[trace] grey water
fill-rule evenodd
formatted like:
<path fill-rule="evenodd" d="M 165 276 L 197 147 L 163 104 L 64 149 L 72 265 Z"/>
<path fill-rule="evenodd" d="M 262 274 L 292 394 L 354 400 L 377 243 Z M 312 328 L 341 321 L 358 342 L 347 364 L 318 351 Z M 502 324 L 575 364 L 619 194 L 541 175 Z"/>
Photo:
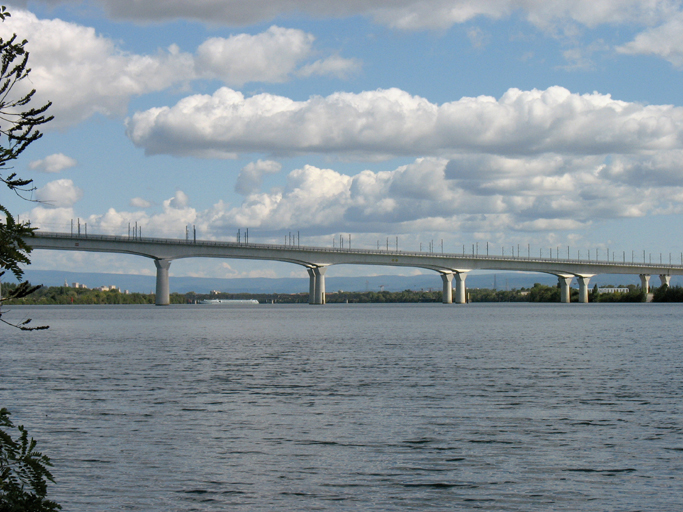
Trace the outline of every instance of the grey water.
<path fill-rule="evenodd" d="M 68 511 L 383 510 L 622 511 L 681 510 L 683 500 L 683 304 L 473 304 L 462 306 L 433 304 L 292 306 L 276 305 L 236 307 L 204 306 L 88 306 L 14 307 L 2 317 L 16 321 L 30 317 L 51 329 L 27 334 L 4 326 L 0 332 L 0 405 L 11 409 L 13 422 L 24 425 L 53 462 L 56 481 L 48 494 Z"/>

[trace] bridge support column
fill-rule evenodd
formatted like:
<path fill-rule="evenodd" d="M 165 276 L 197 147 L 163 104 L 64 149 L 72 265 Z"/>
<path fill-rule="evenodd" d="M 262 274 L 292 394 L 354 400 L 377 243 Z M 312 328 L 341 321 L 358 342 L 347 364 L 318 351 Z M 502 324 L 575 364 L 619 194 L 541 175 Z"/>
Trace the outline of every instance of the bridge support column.
<path fill-rule="evenodd" d="M 573 276 L 558 276 L 559 281 L 561 290 L 561 303 L 570 303 L 571 291 L 570 286 Z"/>
<path fill-rule="evenodd" d="M 308 268 L 307 266 L 307 271 L 309 275 L 309 304 L 315 304 L 316 277 L 315 273 L 313 268 Z"/>
<path fill-rule="evenodd" d="M 443 283 L 443 304 L 452 304 L 453 300 L 452 293 L 452 289 L 453 273 L 449 272 L 442 272 L 441 276 Z"/>
<path fill-rule="evenodd" d="M 579 288 L 579 303 L 588 303 L 589 294 L 588 290 L 588 286 L 592 275 L 586 275 L 582 276 L 578 276 Z"/>
<path fill-rule="evenodd" d="M 660 274 L 659 277 L 661 282 L 661 286 L 668 285 L 666 286 L 670 286 L 671 276 L 669 275 Z"/>
<path fill-rule="evenodd" d="M 644 274 L 640 274 L 641 286 L 641 288 L 645 294 L 649 293 L 649 281 L 651 276 L 649 275 Z"/>
<path fill-rule="evenodd" d="M 326 267 L 316 267 L 313 269 L 315 277 L 315 295 L 314 304 L 319 305 L 325 305 L 325 277 Z"/>
<path fill-rule="evenodd" d="M 170 304 L 169 272 L 171 260 L 163 259 L 155 259 L 154 262 L 157 269 L 156 282 L 156 289 L 155 304 L 158 306 L 165 306 Z"/>
<path fill-rule="evenodd" d="M 466 290 L 465 281 L 467 276 L 467 272 L 458 272 L 455 274 L 456 284 L 456 295 L 455 302 L 458 304 L 466 304 Z"/>

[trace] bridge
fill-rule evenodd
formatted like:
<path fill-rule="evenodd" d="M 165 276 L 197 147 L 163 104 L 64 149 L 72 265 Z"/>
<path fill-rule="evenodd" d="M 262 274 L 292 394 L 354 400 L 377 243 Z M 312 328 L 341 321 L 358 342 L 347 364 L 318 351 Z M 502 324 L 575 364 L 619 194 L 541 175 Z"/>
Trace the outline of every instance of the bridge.
<path fill-rule="evenodd" d="M 443 280 L 443 303 L 466 303 L 466 276 L 473 270 L 519 271 L 548 273 L 557 276 L 561 289 L 561 302 L 570 303 L 570 285 L 573 278 L 577 277 L 579 285 L 579 302 L 587 304 L 589 279 L 598 274 L 639 274 L 642 288 L 647 294 L 651 275 L 659 275 L 662 285 L 669 284 L 672 275 L 683 275 L 683 265 L 626 262 L 625 254 L 622 261 L 607 261 L 572 259 L 549 258 L 526 256 L 495 256 L 471 254 L 455 254 L 412 252 L 408 251 L 329 248 L 285 245 L 122 236 L 71 234 L 37 230 L 34 237 L 26 237 L 26 242 L 36 250 L 64 250 L 131 254 L 153 259 L 156 267 L 156 306 L 170 304 L 169 271 L 172 260 L 198 257 L 265 260 L 286 262 L 304 266 L 309 273 L 309 304 L 325 305 L 325 272 L 330 265 L 345 264 L 424 268 L 438 272 Z M 454 301 L 452 283 L 456 283 Z"/>

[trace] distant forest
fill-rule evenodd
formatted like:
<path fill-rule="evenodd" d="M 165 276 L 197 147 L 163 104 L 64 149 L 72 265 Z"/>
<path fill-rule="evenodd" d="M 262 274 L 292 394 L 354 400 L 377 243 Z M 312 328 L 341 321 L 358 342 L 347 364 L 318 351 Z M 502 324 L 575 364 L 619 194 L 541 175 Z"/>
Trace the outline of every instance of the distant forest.
<path fill-rule="evenodd" d="M 61 287 L 42 287 L 28 297 L 12 301 L 6 301 L 7 305 L 29 304 L 33 305 L 86 304 L 155 304 L 155 294 L 133 293 L 127 294 L 114 290 L 105 291 L 59 286 Z M 381 291 L 353 292 L 340 291 L 326 294 L 326 303 L 417 303 L 442 302 L 442 291 L 421 291 L 405 290 L 400 292 Z M 505 291 L 489 289 L 469 289 L 467 293 L 469 302 L 560 302 L 560 290 L 558 286 L 547 286 L 536 283 L 533 287 L 516 289 Z M 255 299 L 262 303 L 308 303 L 308 293 L 287 294 L 243 293 L 198 294 L 193 292 L 183 294 L 172 293 L 169 300 L 173 304 L 190 304 L 205 299 Z M 646 298 L 638 286 L 622 286 L 630 291 L 621 293 L 599 293 L 596 285 L 589 294 L 589 302 L 642 302 Z M 665 285 L 654 291 L 653 302 L 683 302 L 683 287 L 679 286 L 669 287 Z M 15 285 L 11 283 L 2 283 L 2 295 L 5 296 Z M 578 302 L 578 290 L 572 288 L 571 301 Z"/>

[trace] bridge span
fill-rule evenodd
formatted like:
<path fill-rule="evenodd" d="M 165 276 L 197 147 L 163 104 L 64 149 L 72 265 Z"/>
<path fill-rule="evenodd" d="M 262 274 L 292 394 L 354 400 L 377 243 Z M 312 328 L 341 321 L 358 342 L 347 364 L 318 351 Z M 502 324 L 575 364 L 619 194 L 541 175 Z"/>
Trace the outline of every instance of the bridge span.
<path fill-rule="evenodd" d="M 570 303 L 570 283 L 575 276 L 579 283 L 579 302 L 588 303 L 589 280 L 596 274 L 631 274 L 640 276 L 642 290 L 648 293 L 650 276 L 659 275 L 662 284 L 669 284 L 672 275 L 683 275 L 683 265 L 625 262 L 572 259 L 432 253 L 386 250 L 348 249 L 232 242 L 98 235 L 90 235 L 49 232 L 39 230 L 25 241 L 36 250 L 65 250 L 131 254 L 153 259 L 156 267 L 156 305 L 170 304 L 169 271 L 172 260 L 197 257 L 265 260 L 286 262 L 304 266 L 309 273 L 309 304 L 325 304 L 325 272 L 329 266 L 340 264 L 373 265 L 422 268 L 438 272 L 443 280 L 443 303 L 466 303 L 465 281 L 469 272 L 476 270 L 521 271 L 547 273 L 557 276 L 561 287 L 561 302 Z M 454 300 L 452 283 L 456 283 Z"/>

